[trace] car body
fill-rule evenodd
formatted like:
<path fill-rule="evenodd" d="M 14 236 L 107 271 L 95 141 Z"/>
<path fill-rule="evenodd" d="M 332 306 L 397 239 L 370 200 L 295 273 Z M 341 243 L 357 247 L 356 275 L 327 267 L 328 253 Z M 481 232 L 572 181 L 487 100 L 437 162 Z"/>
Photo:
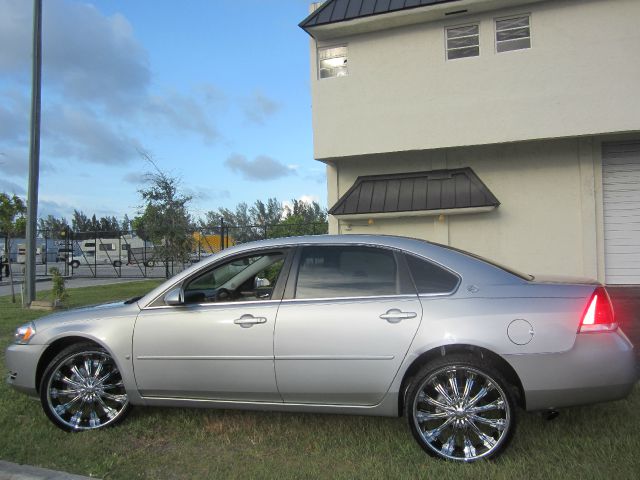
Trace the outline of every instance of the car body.
<path fill-rule="evenodd" d="M 625 398 L 636 381 L 633 346 L 616 324 L 606 290 L 595 281 L 531 278 L 462 251 L 416 239 L 367 235 L 326 235 L 258 241 L 229 248 L 188 268 L 139 299 L 53 314 L 20 328 L 6 354 L 10 385 L 40 399 L 47 416 L 65 430 L 85 430 L 117 423 L 132 405 L 235 408 L 391 416 L 406 415 L 414 437 L 427 453 L 450 460 L 472 461 L 497 455 L 508 443 L 514 428 L 516 404 L 530 412 Z"/>

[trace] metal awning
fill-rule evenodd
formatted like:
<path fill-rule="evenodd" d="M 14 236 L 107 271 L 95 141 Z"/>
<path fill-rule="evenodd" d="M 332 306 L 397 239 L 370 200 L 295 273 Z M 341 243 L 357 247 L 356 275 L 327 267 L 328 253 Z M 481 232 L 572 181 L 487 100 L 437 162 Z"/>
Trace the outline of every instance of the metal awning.
<path fill-rule="evenodd" d="M 415 8 L 454 2 L 458 0 L 327 0 L 326 2 L 302 21 L 299 26 L 306 30 L 312 27 L 329 24 L 371 16 Z"/>
<path fill-rule="evenodd" d="M 471 213 L 491 210 L 500 205 L 499 201 L 470 167 L 463 168 L 381 175 L 363 176 L 358 177 L 353 185 L 328 212 L 341 218 L 376 217 L 389 217 L 466 213 Z"/>

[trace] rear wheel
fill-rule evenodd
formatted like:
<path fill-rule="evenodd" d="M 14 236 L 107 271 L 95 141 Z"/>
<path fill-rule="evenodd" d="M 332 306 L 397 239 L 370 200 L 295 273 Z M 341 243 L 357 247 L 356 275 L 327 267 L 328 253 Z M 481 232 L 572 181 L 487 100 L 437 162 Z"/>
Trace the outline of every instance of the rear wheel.
<path fill-rule="evenodd" d="M 70 262 L 69 265 L 74 269 L 78 268 L 80 266 L 80 262 L 78 260 L 74 260 Z"/>
<path fill-rule="evenodd" d="M 92 344 L 83 343 L 70 346 L 59 353 L 48 366 L 43 376 L 40 386 L 41 403 L 46 414 L 55 425 L 66 431 L 77 431 L 97 429 L 116 424 L 124 418 L 129 411 L 130 406 L 120 373 L 112 357 L 102 348 Z"/>
<path fill-rule="evenodd" d="M 413 436 L 424 450 L 430 455 L 449 460 L 467 462 L 492 458 L 500 454 L 510 441 L 516 424 L 514 400 L 508 384 L 500 373 L 490 364 L 472 355 L 452 355 L 435 360 L 424 367 L 412 380 L 405 401 L 405 410 Z"/>
<path fill-rule="evenodd" d="M 121 267 L 122 266 L 122 262 L 120 260 L 116 260 L 113 262 L 113 266 L 117 268 Z"/>

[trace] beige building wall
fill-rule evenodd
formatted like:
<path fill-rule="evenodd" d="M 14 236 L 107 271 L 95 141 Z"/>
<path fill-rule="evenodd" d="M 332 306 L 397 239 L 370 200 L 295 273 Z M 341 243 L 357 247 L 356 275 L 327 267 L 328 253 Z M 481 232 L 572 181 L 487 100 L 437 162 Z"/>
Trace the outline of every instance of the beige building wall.
<path fill-rule="evenodd" d="M 315 158 L 323 160 L 361 154 L 418 150 L 640 130 L 640 56 L 640 0 L 553 0 L 473 15 L 458 16 L 436 21 L 320 42 L 319 46 L 347 44 L 349 76 L 317 80 L 315 41 L 311 40 L 312 90 Z M 530 12 L 532 49 L 495 53 L 494 18 Z M 480 23 L 480 57 L 445 61 L 444 27 L 476 22 Z"/>
<path fill-rule="evenodd" d="M 359 156 L 344 159 L 328 168 L 329 205 L 333 205 L 353 184 L 359 175 L 398 173 L 446 168 L 471 167 L 502 204 L 496 209 L 487 213 L 381 219 L 350 221 L 338 221 L 333 217 L 330 226 L 330 233 L 382 233 L 411 236 L 447 244 L 473 252 L 529 273 L 583 276 L 603 280 L 602 266 L 599 262 L 598 232 L 601 221 L 596 188 L 601 168 L 599 139 L 573 138 L 415 152 Z"/>

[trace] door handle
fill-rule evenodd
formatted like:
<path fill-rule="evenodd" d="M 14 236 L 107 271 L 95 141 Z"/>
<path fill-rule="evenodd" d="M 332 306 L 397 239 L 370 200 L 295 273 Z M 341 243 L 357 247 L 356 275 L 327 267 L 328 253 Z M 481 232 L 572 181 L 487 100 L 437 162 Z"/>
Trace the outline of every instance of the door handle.
<path fill-rule="evenodd" d="M 250 314 L 245 314 L 239 318 L 234 320 L 234 323 L 241 326 L 243 328 L 248 328 L 256 324 L 263 324 L 267 322 L 267 319 L 264 317 L 255 317 Z"/>
<path fill-rule="evenodd" d="M 404 312 L 398 309 L 389 309 L 385 314 L 381 314 L 379 318 L 386 320 L 390 323 L 399 323 L 401 320 L 414 318 L 418 315 L 414 312 Z"/>

